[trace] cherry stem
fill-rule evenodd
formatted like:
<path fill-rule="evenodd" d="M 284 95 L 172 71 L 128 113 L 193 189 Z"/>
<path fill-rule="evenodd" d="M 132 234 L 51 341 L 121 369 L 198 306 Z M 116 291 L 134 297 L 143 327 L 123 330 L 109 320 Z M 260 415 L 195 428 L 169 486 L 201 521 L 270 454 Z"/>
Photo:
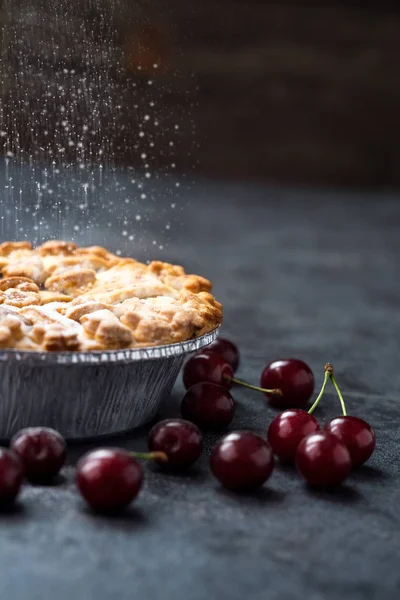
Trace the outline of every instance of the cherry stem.
<path fill-rule="evenodd" d="M 341 404 L 343 416 L 347 416 L 346 406 L 341 392 L 334 375 L 333 367 L 331 363 L 326 363 L 324 367 L 324 380 L 319 394 L 313 405 L 312 405 L 307 414 L 312 414 L 319 403 L 324 393 L 328 380 L 330 379 L 338 395 Z"/>
<path fill-rule="evenodd" d="M 234 383 L 245 387 L 251 389 L 258 391 L 276 396 L 282 396 L 282 391 L 279 389 L 266 389 L 256 386 L 247 383 L 241 380 L 239 380 L 235 378 L 229 378 L 230 381 Z"/>
<path fill-rule="evenodd" d="M 159 451 L 155 451 L 153 452 L 148 453 L 142 452 L 131 452 L 131 455 L 136 458 L 147 460 L 159 460 L 164 462 L 168 462 L 168 457 L 165 452 Z"/>
<path fill-rule="evenodd" d="M 315 409 L 318 405 L 325 391 L 326 386 L 328 381 L 331 377 L 330 371 L 325 368 L 324 380 L 320 391 L 315 401 L 311 407 L 308 412 L 308 414 L 312 414 Z"/>
<path fill-rule="evenodd" d="M 339 398 L 341 404 L 343 416 L 347 416 L 347 412 L 344 400 L 341 392 L 333 373 L 330 373 L 330 378 L 335 388 Z"/>

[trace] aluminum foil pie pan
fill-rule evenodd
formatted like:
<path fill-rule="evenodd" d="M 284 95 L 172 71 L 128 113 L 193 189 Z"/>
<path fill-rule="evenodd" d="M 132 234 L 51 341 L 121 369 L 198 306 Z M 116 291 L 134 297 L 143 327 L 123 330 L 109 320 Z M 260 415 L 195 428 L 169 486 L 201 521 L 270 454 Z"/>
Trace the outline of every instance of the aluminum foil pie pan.
<path fill-rule="evenodd" d="M 114 351 L 92 352 L 46 353 L 26 351 L 0 350 L 0 440 L 8 440 L 21 428 L 31 426 L 54 427 L 68 440 L 117 435 L 142 425 L 154 418 L 162 402 L 170 393 L 185 359 L 189 355 L 214 341 L 219 333 L 216 329 L 210 333 L 190 341 L 162 346 Z"/>

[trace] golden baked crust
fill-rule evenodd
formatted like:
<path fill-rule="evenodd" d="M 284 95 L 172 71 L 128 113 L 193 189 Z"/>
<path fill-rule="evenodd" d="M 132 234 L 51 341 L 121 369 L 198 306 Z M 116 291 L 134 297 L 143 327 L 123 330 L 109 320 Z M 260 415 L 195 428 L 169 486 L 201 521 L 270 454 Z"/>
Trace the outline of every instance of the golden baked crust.
<path fill-rule="evenodd" d="M 183 267 L 155 261 L 147 265 L 130 258 L 121 258 L 98 246 L 82 248 L 71 242 L 52 240 L 35 249 L 27 242 L 3 242 L 0 247 L 0 348 L 49 351 L 85 351 L 130 348 L 179 342 L 195 338 L 215 329 L 222 322 L 222 307 L 211 294 L 211 283 L 202 277 L 185 273 Z"/>

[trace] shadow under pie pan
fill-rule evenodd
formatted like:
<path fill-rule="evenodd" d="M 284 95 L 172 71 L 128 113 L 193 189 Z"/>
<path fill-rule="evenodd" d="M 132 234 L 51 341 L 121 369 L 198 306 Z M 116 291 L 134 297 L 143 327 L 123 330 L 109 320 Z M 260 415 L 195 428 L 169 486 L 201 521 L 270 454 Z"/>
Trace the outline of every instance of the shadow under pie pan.
<path fill-rule="evenodd" d="M 0 351 L 0 440 L 9 440 L 19 429 L 30 426 L 45 426 L 55 428 L 68 440 L 75 440 L 118 435 L 142 425 L 154 418 L 162 402 L 170 393 L 185 359 L 190 354 L 211 343 L 217 337 L 218 328 L 211 332 L 193 340 L 162 346 L 114 351 L 96 352 L 43 353 L 27 351 L 5 350 Z"/>

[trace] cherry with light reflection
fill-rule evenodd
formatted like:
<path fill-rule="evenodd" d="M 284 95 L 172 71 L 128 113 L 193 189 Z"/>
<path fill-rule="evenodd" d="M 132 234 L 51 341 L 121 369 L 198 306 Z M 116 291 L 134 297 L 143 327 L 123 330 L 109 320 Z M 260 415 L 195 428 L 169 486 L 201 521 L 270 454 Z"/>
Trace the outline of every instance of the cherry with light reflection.
<path fill-rule="evenodd" d="M 295 461 L 297 470 L 307 483 L 313 486 L 324 487 L 329 487 L 339 485 L 344 481 L 351 471 L 352 463 L 350 454 L 346 446 L 339 441 L 337 437 L 326 431 L 321 431 L 309 435 L 301 441 L 297 448 Z"/>
<path fill-rule="evenodd" d="M 143 480 L 143 469 L 137 459 L 168 461 L 166 455 L 161 452 L 146 453 L 140 452 L 131 452 L 117 448 L 99 448 L 84 455 L 77 464 L 76 477 L 76 484 L 82 496 L 88 505 L 95 511 L 107 513 L 120 511 L 127 507 L 137 496 L 142 486 Z"/>
<path fill-rule="evenodd" d="M 235 403 L 229 391 L 219 385 L 208 382 L 194 384 L 186 393 L 181 404 L 181 414 L 183 418 L 194 423 L 202 429 L 212 430 L 216 431 L 224 429 L 232 422 L 235 412 Z"/>
<path fill-rule="evenodd" d="M 224 487 L 233 491 L 243 491 L 261 487 L 272 473 L 274 465 L 273 453 L 268 443 L 260 436 L 250 431 L 237 431 L 224 436 L 212 451 L 210 462 L 212 473 Z"/>
<path fill-rule="evenodd" d="M 282 390 L 280 395 L 267 393 L 266 394 L 271 405 L 280 408 L 302 408 L 306 406 L 314 391 L 314 376 L 312 371 L 306 363 L 297 359 L 284 359 L 270 362 L 262 372 L 261 379 L 261 388 L 276 389 Z"/>
<path fill-rule="evenodd" d="M 294 462 L 297 448 L 303 438 L 312 433 L 319 431 L 320 427 L 318 422 L 313 415 L 301 409 L 289 409 L 280 413 L 270 424 L 267 435 L 268 441 L 273 451 L 279 458 L 282 462 Z"/>
<path fill-rule="evenodd" d="M 233 369 L 223 357 L 215 352 L 206 349 L 204 352 L 200 352 L 191 357 L 186 363 L 183 370 L 183 382 L 186 390 L 198 383 L 207 382 L 218 384 L 228 389 L 232 388 Z"/>
<path fill-rule="evenodd" d="M 64 439 L 59 432 L 53 429 L 44 427 L 30 427 L 21 430 L 15 434 L 10 443 L 10 448 L 19 456 L 24 468 L 24 472 L 27 478 L 33 480 L 47 479 L 53 477 L 58 474 L 65 462 L 67 454 L 67 447 Z"/>
<path fill-rule="evenodd" d="M 376 440 L 375 434 L 373 428 L 364 420 L 354 416 L 343 415 L 333 419 L 325 426 L 325 430 L 331 433 L 339 439 L 347 448 L 351 457 L 353 467 L 359 467 L 367 461 L 373 453 L 375 448 Z"/>
<path fill-rule="evenodd" d="M 81 458 L 77 465 L 76 478 L 76 484 L 82 496 L 90 507 L 96 511 L 105 512 L 119 511 L 128 506 L 138 494 L 141 488 L 143 480 L 143 469 L 137 460 L 127 451 L 115 448 L 105 448 L 92 451 Z"/>
<path fill-rule="evenodd" d="M 240 358 L 239 351 L 236 345 L 231 341 L 224 338 L 219 337 L 213 342 L 205 348 L 205 351 L 212 351 L 222 356 L 225 360 L 231 367 L 234 373 L 238 369 Z"/>
<path fill-rule="evenodd" d="M 186 469 L 193 465 L 201 455 L 203 446 L 203 437 L 198 427 L 193 423 L 183 419 L 167 419 L 159 422 L 153 426 L 148 435 L 148 447 L 151 452 L 163 452 L 167 457 L 166 467 L 172 469 Z"/>

